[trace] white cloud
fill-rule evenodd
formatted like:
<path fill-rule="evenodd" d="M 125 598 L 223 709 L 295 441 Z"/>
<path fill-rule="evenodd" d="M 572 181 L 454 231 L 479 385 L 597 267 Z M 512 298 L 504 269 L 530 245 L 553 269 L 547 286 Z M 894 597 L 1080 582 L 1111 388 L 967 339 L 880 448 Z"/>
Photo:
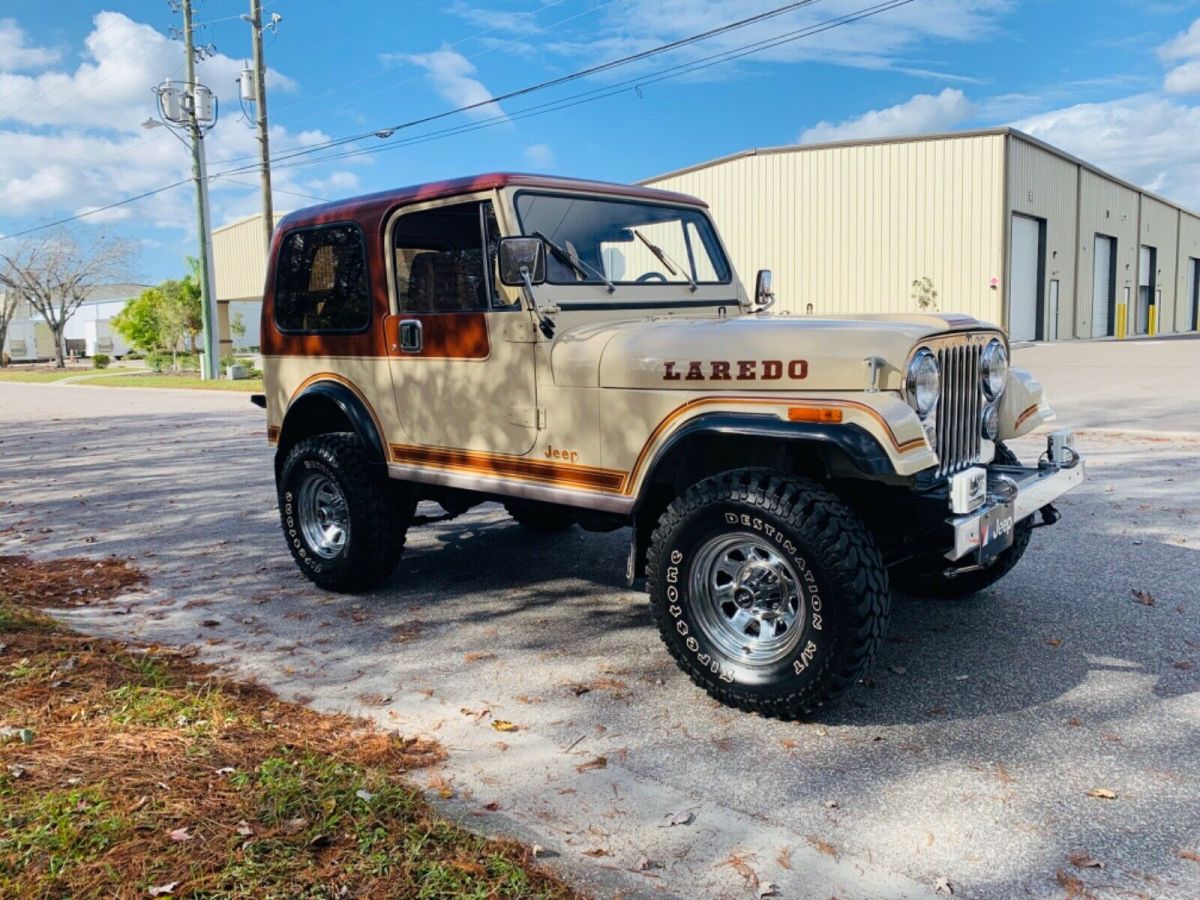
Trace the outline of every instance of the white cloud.
<path fill-rule="evenodd" d="M 58 52 L 50 49 L 29 44 L 25 33 L 14 18 L 0 18 L 0 71 L 13 72 L 28 69 L 36 69 L 56 63 L 61 56 Z"/>
<path fill-rule="evenodd" d="M 1159 57 L 1165 61 L 1172 61 L 1200 57 L 1200 18 L 1192 23 L 1187 31 L 1181 33 L 1158 49 Z"/>
<path fill-rule="evenodd" d="M 1194 208 L 1200 207 L 1200 107 L 1187 105 L 1153 94 L 1143 94 L 1105 103 L 1081 104 L 1031 117 L 1014 123 L 1016 127 L 1080 157 L 1127 180 Z"/>
<path fill-rule="evenodd" d="M 905 70 L 911 74 L 936 78 L 946 77 L 921 65 L 909 65 L 904 55 L 929 39 L 960 42 L 976 41 L 994 32 L 998 18 L 1014 6 L 1011 0 L 925 0 L 755 53 L 738 63 L 727 63 L 704 72 L 704 77 L 722 78 L 751 63 L 817 61 L 860 68 Z M 719 0 L 626 0 L 606 8 L 598 20 L 588 20 L 585 33 L 560 37 L 546 45 L 546 50 L 580 63 L 615 58 L 725 25 L 754 12 Z M 864 8 L 860 0 L 829 0 L 716 36 L 701 43 L 673 53 L 669 62 L 660 57 L 642 64 L 643 70 L 708 56 L 825 23 Z"/>
<path fill-rule="evenodd" d="M 92 209 L 190 177 L 190 155 L 164 128 L 143 132 L 141 123 L 155 112 L 151 87 L 169 76 L 179 77 L 183 62 L 182 46 L 149 26 L 117 13 L 103 12 L 96 15 L 74 67 L 45 68 L 32 76 L 0 71 L 0 213 L 24 227 Z M 238 121 L 235 77 L 242 67 L 242 61 L 219 55 L 200 64 L 199 75 L 222 99 L 222 119 L 205 140 L 210 173 L 257 161 L 258 146 L 253 132 Z M 184 185 L 149 198 L 86 218 L 84 224 L 124 224 L 190 231 L 193 222 L 191 182 Z M 357 175 L 318 167 L 275 170 L 273 180 L 277 188 L 322 196 L 344 194 L 357 189 Z M 213 220 L 220 222 L 234 212 L 244 215 L 258 210 L 257 172 L 253 171 L 212 181 Z M 313 130 L 294 133 L 281 126 L 271 127 L 272 150 L 278 152 L 329 140 L 325 131 Z M 271 73 L 269 82 L 275 89 L 295 87 L 295 82 L 280 73 Z M 5 23 L 0 35 L 13 33 Z"/>
<path fill-rule="evenodd" d="M 477 69 L 467 58 L 444 44 L 441 49 L 425 54 L 394 54 L 383 57 L 385 61 L 402 61 L 425 69 L 427 80 L 441 97 L 457 107 L 480 104 L 466 114 L 477 119 L 488 119 L 506 116 L 498 103 L 489 103 L 493 95 L 477 77 Z"/>
<path fill-rule="evenodd" d="M 1176 67 L 1167 73 L 1164 83 L 1164 87 L 1167 92 L 1175 94 L 1188 94 L 1200 92 L 1200 60 L 1193 60 Z"/>
<path fill-rule="evenodd" d="M 802 132 L 799 143 L 817 143 L 866 138 L 912 135 L 950 130 L 972 116 L 974 108 L 972 103 L 960 89 L 945 88 L 939 95 L 919 94 L 903 103 L 884 109 L 869 111 L 857 117 L 835 124 L 824 121 Z"/>
<path fill-rule="evenodd" d="M 523 157 L 530 165 L 543 170 L 549 170 L 555 166 L 555 155 L 551 147 L 545 143 L 538 143 L 526 147 L 523 152 Z"/>

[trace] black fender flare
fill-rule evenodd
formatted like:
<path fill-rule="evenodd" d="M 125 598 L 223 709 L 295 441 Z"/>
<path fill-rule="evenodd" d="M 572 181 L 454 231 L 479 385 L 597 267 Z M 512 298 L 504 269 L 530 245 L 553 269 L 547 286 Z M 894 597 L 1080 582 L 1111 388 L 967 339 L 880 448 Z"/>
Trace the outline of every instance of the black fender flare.
<path fill-rule="evenodd" d="M 316 434 L 328 432 L 330 417 L 340 415 L 350 426 L 362 443 L 369 460 L 373 465 L 385 466 L 387 461 L 386 444 L 367 403 L 349 386 L 333 380 L 319 380 L 310 385 L 291 401 L 285 413 L 281 429 L 275 465 L 277 476 L 289 449 L 300 439 Z"/>
<path fill-rule="evenodd" d="M 672 433 L 655 454 L 647 468 L 638 500 L 640 505 L 648 486 L 652 484 L 656 470 L 680 443 L 699 434 L 714 434 L 750 438 L 766 438 L 780 441 L 812 444 L 839 451 L 858 473 L 867 478 L 882 478 L 897 475 L 889 457 L 876 438 L 859 425 L 784 421 L 772 415 L 717 412 L 697 416 Z"/>
<path fill-rule="evenodd" d="M 839 453 L 861 477 L 868 479 L 888 478 L 897 474 L 890 458 L 878 440 L 865 429 L 856 424 L 813 423 L 784 421 L 774 416 L 761 414 L 717 412 L 697 416 L 673 432 L 662 445 L 648 464 L 635 505 L 632 517 L 633 532 L 627 569 L 627 581 L 630 585 L 644 573 L 645 553 L 653 523 L 644 515 L 646 502 L 655 480 L 657 470 L 685 440 L 702 434 L 707 434 L 808 444 L 829 452 Z"/>

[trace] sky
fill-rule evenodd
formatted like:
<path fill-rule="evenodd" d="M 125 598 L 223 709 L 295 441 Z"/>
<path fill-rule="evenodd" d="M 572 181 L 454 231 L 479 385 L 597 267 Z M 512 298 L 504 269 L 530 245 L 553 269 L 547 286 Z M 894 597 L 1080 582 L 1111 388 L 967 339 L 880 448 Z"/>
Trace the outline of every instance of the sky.
<path fill-rule="evenodd" d="M 777 9 L 788 0 L 401 0 L 385 5 L 363 0 L 264 0 L 264 18 L 281 17 L 265 37 L 272 154 L 309 153 L 276 163 L 273 174 L 277 211 L 391 187 L 486 171 L 517 170 L 630 182 L 753 147 L 1013 125 L 1190 208 L 1200 208 L 1200 0 L 916 0 L 859 21 L 821 30 L 822 25 L 877 4 L 880 0 L 815 0 L 785 13 L 549 89 L 495 102 L 493 98 Z M 0 7 L 0 236 L 12 235 L 189 178 L 191 156 L 169 129 L 142 127 L 156 112 L 152 85 L 184 75 L 179 15 L 163 0 L 5 0 Z M 220 120 L 205 140 L 215 226 L 260 211 L 255 134 L 239 102 L 237 78 L 252 53 L 245 1 L 195 0 L 199 43 L 212 49 L 198 75 L 220 97 Z M 87 239 L 101 232 L 137 242 L 132 278 L 148 283 L 182 274 L 184 256 L 195 253 L 194 194 L 187 184 L 73 222 Z M 472 104 L 468 111 L 415 126 L 407 123 Z M 365 138 L 320 151 L 323 142 L 366 134 Z M 742 48 L 758 51 L 721 61 Z"/>

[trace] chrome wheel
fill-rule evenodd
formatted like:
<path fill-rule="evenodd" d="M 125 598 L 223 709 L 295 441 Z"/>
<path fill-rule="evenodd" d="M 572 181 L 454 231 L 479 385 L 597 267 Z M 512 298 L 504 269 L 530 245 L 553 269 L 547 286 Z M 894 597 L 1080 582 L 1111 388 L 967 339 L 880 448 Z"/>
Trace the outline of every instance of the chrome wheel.
<path fill-rule="evenodd" d="M 751 534 L 741 533 L 713 537 L 700 548 L 690 572 L 690 586 L 698 624 L 711 643 L 730 659 L 749 666 L 769 666 L 790 655 L 798 643 L 806 619 L 806 604 L 799 575 L 794 565 L 766 541 Z"/>
<path fill-rule="evenodd" d="M 333 479 L 321 473 L 311 472 L 303 481 L 298 492 L 297 511 L 302 534 L 311 551 L 324 559 L 333 559 L 345 548 L 349 533 L 349 513 L 347 501 L 341 489 Z"/>

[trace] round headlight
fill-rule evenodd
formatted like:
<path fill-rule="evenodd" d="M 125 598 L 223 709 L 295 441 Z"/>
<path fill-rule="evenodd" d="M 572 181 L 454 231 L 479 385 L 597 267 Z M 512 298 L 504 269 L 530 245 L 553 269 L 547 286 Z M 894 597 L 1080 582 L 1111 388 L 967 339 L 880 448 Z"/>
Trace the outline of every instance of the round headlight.
<path fill-rule="evenodd" d="M 985 347 L 981 359 L 981 371 L 982 389 L 988 398 L 994 400 L 1000 397 L 1005 388 L 1009 369 L 1007 353 L 1002 343 L 995 338 Z"/>
<path fill-rule="evenodd" d="M 982 436 L 986 439 L 992 441 L 996 441 L 999 434 L 999 416 L 997 404 L 989 404 L 985 409 L 982 418 Z"/>
<path fill-rule="evenodd" d="M 908 367 L 906 375 L 906 393 L 908 402 L 921 417 L 927 416 L 934 411 L 940 392 L 940 372 L 936 359 L 930 350 L 922 347 L 913 358 Z"/>

